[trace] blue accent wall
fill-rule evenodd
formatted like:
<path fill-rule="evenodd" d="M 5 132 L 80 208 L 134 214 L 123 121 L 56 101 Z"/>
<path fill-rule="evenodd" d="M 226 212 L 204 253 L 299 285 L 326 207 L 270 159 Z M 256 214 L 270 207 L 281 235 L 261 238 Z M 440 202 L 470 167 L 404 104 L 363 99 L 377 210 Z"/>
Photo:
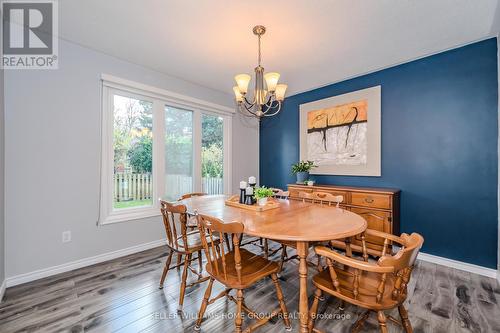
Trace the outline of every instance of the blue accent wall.
<path fill-rule="evenodd" d="M 299 108 L 301 104 L 378 85 L 382 86 L 382 177 L 324 176 L 311 176 L 320 184 L 387 187 L 401 188 L 401 232 L 420 232 L 425 238 L 423 252 L 491 268 L 497 268 L 497 237 L 498 111 L 497 40 L 493 38 L 445 52 L 286 98 L 280 115 L 262 120 L 260 131 L 260 184 L 279 187 L 295 181 L 295 177 L 290 173 L 291 164 L 299 160 Z"/>

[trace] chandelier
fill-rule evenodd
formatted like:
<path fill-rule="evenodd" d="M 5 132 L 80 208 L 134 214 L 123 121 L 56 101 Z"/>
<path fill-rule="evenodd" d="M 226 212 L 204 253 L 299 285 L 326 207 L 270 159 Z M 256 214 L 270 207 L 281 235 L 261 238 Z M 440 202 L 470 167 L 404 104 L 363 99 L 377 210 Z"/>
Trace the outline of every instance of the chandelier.
<path fill-rule="evenodd" d="M 253 28 L 253 32 L 258 38 L 258 66 L 254 69 L 255 73 L 255 89 L 253 94 L 253 98 L 249 99 L 247 93 L 251 76 L 247 74 L 239 74 L 234 77 L 237 84 L 233 89 L 238 107 L 238 108 L 244 115 L 253 116 L 259 119 L 266 116 L 275 116 L 281 109 L 282 103 L 284 99 L 287 86 L 286 84 L 278 84 L 280 74 L 276 72 L 264 73 L 264 69 L 261 65 L 261 38 L 267 30 L 264 26 L 258 25 Z M 264 87 L 264 80 L 265 79 L 267 91 Z"/>

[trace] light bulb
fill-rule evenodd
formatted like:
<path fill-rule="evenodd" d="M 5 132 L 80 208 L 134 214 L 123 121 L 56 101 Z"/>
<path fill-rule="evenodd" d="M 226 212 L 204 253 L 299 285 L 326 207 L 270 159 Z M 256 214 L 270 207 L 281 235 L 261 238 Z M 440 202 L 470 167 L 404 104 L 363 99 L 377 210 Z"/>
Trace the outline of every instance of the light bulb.
<path fill-rule="evenodd" d="M 233 89 L 235 96 L 236 101 L 239 102 L 243 102 L 243 96 L 240 91 L 238 87 L 239 86 L 234 86 Z"/>
<path fill-rule="evenodd" d="M 235 76 L 235 80 L 238 86 L 239 90 L 241 94 L 246 94 L 247 92 L 249 83 L 251 79 L 251 76 L 247 74 L 239 74 Z"/>
<path fill-rule="evenodd" d="M 276 86 L 275 97 L 277 101 L 283 101 L 284 99 L 287 87 L 287 85 L 285 84 L 279 84 Z"/>
<path fill-rule="evenodd" d="M 270 72 L 263 75 L 266 82 L 268 90 L 269 91 L 272 93 L 273 92 L 276 90 L 276 86 L 277 86 L 280 75 L 279 73 L 275 72 Z"/>

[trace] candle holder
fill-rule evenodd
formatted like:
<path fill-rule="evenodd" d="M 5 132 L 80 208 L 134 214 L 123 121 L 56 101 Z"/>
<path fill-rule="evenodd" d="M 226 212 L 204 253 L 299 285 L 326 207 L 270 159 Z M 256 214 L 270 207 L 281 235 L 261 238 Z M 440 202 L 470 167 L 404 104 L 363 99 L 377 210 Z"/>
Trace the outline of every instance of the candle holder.
<path fill-rule="evenodd" d="M 254 202 L 253 201 L 254 188 L 250 186 L 248 186 L 245 190 L 245 204 L 249 205 L 253 205 Z"/>
<path fill-rule="evenodd" d="M 240 187 L 240 194 L 239 203 L 244 204 L 245 202 L 246 197 L 245 190 L 246 189 L 241 189 Z"/>
<path fill-rule="evenodd" d="M 245 181 L 240 181 L 240 194 L 239 203 L 244 204 L 246 200 L 246 194 L 247 182 Z"/>
<path fill-rule="evenodd" d="M 248 205 L 253 205 L 253 195 L 245 195 L 246 199 L 245 200 L 245 204 Z"/>
<path fill-rule="evenodd" d="M 256 199 L 254 199 L 253 194 L 255 191 L 256 183 L 256 177 L 252 176 L 248 178 L 248 184 L 252 189 L 252 195 L 251 199 L 252 205 L 256 203 Z"/>

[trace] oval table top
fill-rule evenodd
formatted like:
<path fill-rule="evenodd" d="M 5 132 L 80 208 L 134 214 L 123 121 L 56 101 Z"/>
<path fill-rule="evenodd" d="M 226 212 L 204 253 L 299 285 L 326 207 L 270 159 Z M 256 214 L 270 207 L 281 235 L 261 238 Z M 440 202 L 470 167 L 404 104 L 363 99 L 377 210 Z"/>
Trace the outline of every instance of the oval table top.
<path fill-rule="evenodd" d="M 201 214 L 214 216 L 227 223 L 237 221 L 244 223 L 244 233 L 253 236 L 277 240 L 300 241 L 326 241 L 348 237 L 356 235 L 366 230 L 367 224 L 364 218 L 350 211 L 332 206 L 316 204 L 293 200 L 279 200 L 281 207 L 260 212 L 224 205 L 229 196 L 219 195 L 209 195 L 188 198 L 178 202 L 186 205 L 188 213 L 192 214 L 196 211 Z"/>

